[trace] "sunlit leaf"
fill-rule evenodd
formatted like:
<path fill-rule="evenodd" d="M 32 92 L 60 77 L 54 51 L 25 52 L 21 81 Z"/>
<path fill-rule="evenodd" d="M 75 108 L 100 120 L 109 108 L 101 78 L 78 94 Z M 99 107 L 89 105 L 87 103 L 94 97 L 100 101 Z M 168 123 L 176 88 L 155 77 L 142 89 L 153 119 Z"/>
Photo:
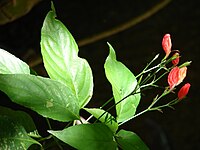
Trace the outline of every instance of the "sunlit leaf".
<path fill-rule="evenodd" d="M 118 123 L 117 123 L 115 118 L 109 113 L 104 111 L 104 110 L 96 108 L 90 108 L 92 109 L 86 108 L 84 108 L 85 110 L 91 114 L 96 118 L 98 119 L 107 126 L 115 133 L 117 131 L 118 127 Z"/>
<path fill-rule="evenodd" d="M 47 131 L 50 133 L 55 136 L 62 141 L 68 144 L 77 149 L 82 150 L 116 150 L 116 144 L 113 140 L 113 134 L 111 130 L 106 126 L 103 124 L 98 124 L 100 123 L 96 124 L 83 124 L 70 127 L 60 131 Z"/>
<path fill-rule="evenodd" d="M 57 80 L 72 88 L 74 92 L 78 99 L 80 107 L 84 107 L 89 101 L 92 95 L 93 91 L 93 80 L 91 68 L 86 60 L 78 57 L 78 47 L 74 39 L 70 33 L 67 29 L 59 20 L 55 19 L 56 15 L 54 11 L 50 11 L 47 15 L 44 21 L 41 34 L 42 34 L 41 41 L 41 50 L 45 67 L 51 79 Z"/>
<path fill-rule="evenodd" d="M 116 140 L 120 148 L 122 148 L 124 150 L 149 150 L 149 149 L 146 145 L 140 138 L 139 136 L 138 136 L 134 133 L 130 131 L 122 130 L 121 130 L 117 133 L 116 138 Z"/>
<path fill-rule="evenodd" d="M 18 149 L 23 150 L 27 149 L 33 144 L 37 144 L 41 145 L 38 142 L 33 139 L 29 137 L 25 130 L 23 126 L 14 121 L 8 117 L 6 116 L 1 116 L 0 114 L 0 148 L 3 150 L 13 150 Z"/>
<path fill-rule="evenodd" d="M 29 67 L 26 63 L 22 61 L 18 58 L 6 51 L 0 48 L 0 74 L 15 74 L 19 73 L 24 74 L 29 74 L 30 72 Z"/>
<path fill-rule="evenodd" d="M 114 50 L 110 44 L 109 45 L 110 51 L 109 55 L 106 60 L 105 65 L 104 64 L 106 76 L 110 83 L 111 83 L 114 97 L 115 101 L 115 103 L 118 103 L 121 99 L 122 101 L 118 104 L 116 105 L 117 119 L 118 122 L 122 122 L 134 116 L 135 112 L 140 100 L 140 94 L 141 93 L 136 93 L 140 91 L 135 89 L 137 85 L 137 81 L 135 77 L 132 73 L 125 65 L 120 62 L 116 60 L 116 55 Z M 132 95 L 127 98 L 126 97 L 130 94 L 133 92 L 134 92 L 137 94 Z"/>
<path fill-rule="evenodd" d="M 72 90 L 63 84 L 57 81 L 55 81 L 51 79 L 32 75 L 20 74 L 1 74 L 0 77 L 0 90 L 7 94 L 13 102 L 20 104 L 33 110 L 45 117 L 46 117 L 61 121 L 69 121 L 74 120 L 79 118 L 79 107 L 77 103 L 76 97 L 73 93 Z"/>

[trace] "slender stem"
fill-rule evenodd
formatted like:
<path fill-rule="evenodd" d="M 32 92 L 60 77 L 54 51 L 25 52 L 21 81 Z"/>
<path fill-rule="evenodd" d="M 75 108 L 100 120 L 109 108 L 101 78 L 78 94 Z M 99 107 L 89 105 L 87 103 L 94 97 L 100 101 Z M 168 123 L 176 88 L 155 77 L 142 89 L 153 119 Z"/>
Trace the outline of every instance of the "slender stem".
<path fill-rule="evenodd" d="M 156 110 L 158 110 L 165 107 L 169 107 L 169 103 L 166 104 L 152 108 L 148 109 L 151 111 Z"/>
<path fill-rule="evenodd" d="M 89 121 L 93 116 L 94 115 L 90 115 L 86 120 L 88 123 Z"/>
<path fill-rule="evenodd" d="M 161 66 L 155 71 L 154 72 L 154 73 L 150 74 L 152 75 L 149 75 L 142 81 L 141 86 L 142 88 L 143 84 L 145 84 L 151 79 L 151 78 L 156 76 L 156 72 L 157 73 L 162 69 L 164 68 Z M 167 73 L 169 72 L 166 72 L 164 73 L 157 79 L 155 80 L 154 78 L 153 81 L 149 84 L 151 85 L 155 84 L 157 81 Z M 147 86 L 144 85 L 144 86 L 145 87 Z M 148 84 L 147 83 L 147 85 L 148 85 Z"/>
<path fill-rule="evenodd" d="M 164 91 L 161 96 L 160 96 L 154 100 L 148 108 L 149 109 L 150 109 L 163 97 L 171 92 L 170 90 L 166 90 L 168 91 Z"/>
<path fill-rule="evenodd" d="M 171 92 L 169 89 L 168 91 L 164 91 L 162 95 L 155 99 L 148 108 L 144 110 L 130 118 L 120 123 L 119 126 L 120 126 L 128 121 L 137 117 L 143 114 L 148 111 L 157 110 L 162 107 L 170 106 L 169 105 L 169 103 L 165 105 L 159 106 L 161 107 L 157 106 L 159 107 L 152 108 L 160 99 Z"/>
<path fill-rule="evenodd" d="M 99 116 L 95 122 L 96 122 L 106 113 L 114 107 L 123 101 L 130 96 L 136 94 L 140 92 L 136 92 L 138 89 L 139 88 L 137 84 L 136 87 L 133 92 L 132 92 L 126 96 L 116 103 L 109 108 L 103 113 L 101 113 L 103 114 Z"/>
<path fill-rule="evenodd" d="M 50 130 L 52 130 L 52 128 L 50 122 L 48 118 L 46 118 L 47 123 Z"/>
<path fill-rule="evenodd" d="M 40 139 L 37 141 L 41 142 L 49 139 L 52 138 L 52 135 L 50 135 L 48 136 Z"/>
<path fill-rule="evenodd" d="M 114 107 L 121 102 L 131 95 L 132 95 L 132 93 L 128 95 L 123 98 L 115 104 L 113 105 L 109 108 L 103 113 L 101 113 L 103 114 L 99 116 L 95 122 L 97 122 L 103 115 Z"/>
<path fill-rule="evenodd" d="M 55 142 L 59 148 L 61 150 L 63 150 L 62 146 L 60 145 L 57 139 L 53 136 L 52 136 Z M 50 122 L 48 118 L 46 118 L 47 123 L 50 130 L 52 130 L 52 128 Z"/>
<path fill-rule="evenodd" d="M 143 72 L 144 73 L 150 72 L 151 71 L 161 66 L 160 65 L 160 64 L 157 65 Z"/>
<path fill-rule="evenodd" d="M 111 98 L 107 101 L 107 102 L 103 104 L 100 108 L 101 109 L 104 107 L 114 99 L 114 97 L 113 97 Z"/>
<path fill-rule="evenodd" d="M 67 128 L 71 123 L 72 125 L 72 121 L 71 121 L 64 127 Z"/>
<path fill-rule="evenodd" d="M 120 126 L 129 121 L 139 116 L 140 115 L 144 114 L 146 112 L 150 110 L 148 108 L 144 110 L 130 118 L 120 123 L 119 126 Z"/>
<path fill-rule="evenodd" d="M 139 74 L 135 77 L 137 78 L 143 74 L 144 74 L 158 67 L 159 67 L 160 64 L 158 64 L 158 65 L 151 68 L 147 70 L 148 67 L 158 58 L 159 54 L 158 54 L 151 60 L 152 61 L 147 64 L 147 65 L 140 74 Z"/>
<path fill-rule="evenodd" d="M 159 80 L 165 75 L 169 72 L 166 72 L 164 73 L 158 78 L 154 81 L 155 83 Z"/>
<path fill-rule="evenodd" d="M 103 104 L 100 108 L 101 109 L 104 107 L 114 99 L 114 97 L 111 97 L 107 102 Z M 94 115 L 90 115 L 88 118 L 87 120 L 86 118 L 87 123 L 93 116 Z M 102 117 L 102 116 L 101 115 L 101 117 Z M 99 116 L 99 118 L 100 118 L 100 117 Z"/>

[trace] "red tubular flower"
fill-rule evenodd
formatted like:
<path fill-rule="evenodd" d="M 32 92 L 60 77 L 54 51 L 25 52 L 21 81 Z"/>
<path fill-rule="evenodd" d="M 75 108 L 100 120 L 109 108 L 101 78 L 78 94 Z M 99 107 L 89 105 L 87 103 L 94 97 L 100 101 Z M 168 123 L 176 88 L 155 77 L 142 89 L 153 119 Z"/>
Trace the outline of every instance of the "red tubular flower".
<path fill-rule="evenodd" d="M 191 85 L 188 83 L 187 83 L 179 90 L 178 95 L 178 99 L 181 100 L 182 99 L 187 95 Z"/>
<path fill-rule="evenodd" d="M 186 76 L 187 71 L 187 67 L 183 67 L 179 69 L 179 74 L 178 81 L 176 85 L 178 85 L 183 81 Z"/>
<path fill-rule="evenodd" d="M 178 67 L 174 67 L 170 72 L 168 76 L 168 83 L 170 87 L 170 89 L 174 88 L 175 87 L 177 82 L 178 82 L 179 70 L 179 68 Z"/>
<path fill-rule="evenodd" d="M 170 34 L 165 34 L 162 41 L 162 45 L 164 52 L 165 50 L 166 56 L 164 57 L 168 57 L 171 52 L 172 43 L 171 42 Z"/>
<path fill-rule="evenodd" d="M 179 62 L 179 56 L 180 58 L 179 53 L 175 53 L 173 56 L 175 57 L 176 55 L 176 59 L 172 60 L 172 63 L 175 67 Z"/>
<path fill-rule="evenodd" d="M 172 89 L 176 86 L 178 85 L 183 81 L 186 76 L 187 71 L 187 67 L 181 67 L 183 68 L 175 67 L 170 71 L 170 72 L 168 76 L 168 83 L 170 87 L 170 89 Z"/>

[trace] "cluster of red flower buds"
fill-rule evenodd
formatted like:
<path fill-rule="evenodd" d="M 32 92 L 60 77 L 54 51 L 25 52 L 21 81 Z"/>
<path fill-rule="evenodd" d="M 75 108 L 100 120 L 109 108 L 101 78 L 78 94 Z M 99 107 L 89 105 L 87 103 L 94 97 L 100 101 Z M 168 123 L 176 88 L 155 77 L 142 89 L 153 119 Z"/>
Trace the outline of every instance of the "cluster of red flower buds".
<path fill-rule="evenodd" d="M 173 54 L 174 60 L 173 58 L 172 62 L 174 66 L 173 69 L 171 69 L 170 73 L 168 75 L 168 82 L 170 90 L 171 90 L 182 82 L 186 76 L 187 71 L 187 67 L 185 66 L 181 67 L 177 66 L 179 62 L 180 57 L 178 52 L 177 52 Z M 166 56 L 165 54 L 165 59 L 169 56 L 172 51 L 171 48 L 172 48 L 172 44 L 170 34 L 165 34 L 162 41 L 162 45 L 164 52 L 165 50 Z M 190 88 L 190 83 L 186 83 L 179 91 L 178 94 L 178 99 L 180 100 L 184 98 L 187 95 Z"/>

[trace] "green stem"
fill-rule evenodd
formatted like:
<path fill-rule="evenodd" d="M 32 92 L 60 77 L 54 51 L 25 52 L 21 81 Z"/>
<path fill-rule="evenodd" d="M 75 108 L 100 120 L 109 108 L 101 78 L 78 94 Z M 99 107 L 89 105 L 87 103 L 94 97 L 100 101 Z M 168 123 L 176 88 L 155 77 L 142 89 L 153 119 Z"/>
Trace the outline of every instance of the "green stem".
<path fill-rule="evenodd" d="M 159 56 L 159 54 L 157 54 L 151 61 L 151 62 L 147 64 L 147 65 L 140 74 L 139 74 L 135 77 L 137 78 L 142 75 L 160 66 L 158 65 L 153 67 L 147 70 L 147 69 Z"/>
<path fill-rule="evenodd" d="M 144 110 L 130 118 L 120 123 L 119 126 L 120 126 L 129 121 L 143 114 L 148 111 L 150 110 L 148 108 Z"/>
<path fill-rule="evenodd" d="M 162 95 L 155 99 L 148 108 L 150 109 L 163 97 L 171 92 L 171 90 L 166 90 L 168 91 L 165 90 L 162 94 Z"/>
<path fill-rule="evenodd" d="M 50 135 L 48 136 L 40 139 L 37 141 L 41 142 L 52 138 L 52 135 Z"/>
<path fill-rule="evenodd" d="M 61 150 L 63 150 L 62 146 L 60 145 L 57 139 L 53 136 L 52 136 L 56 144 L 59 148 Z M 46 118 L 47 123 L 50 130 L 52 130 L 52 128 L 50 122 L 48 118 Z"/>
<path fill-rule="evenodd" d="M 114 97 L 111 97 L 108 101 L 103 104 L 100 108 L 101 109 L 104 107 L 114 99 Z M 86 118 L 87 123 L 93 116 L 94 115 L 90 115 L 88 118 L 87 120 Z M 104 114 L 103 113 L 103 115 L 104 115 Z M 102 117 L 102 116 L 101 115 L 101 117 Z"/>
<path fill-rule="evenodd" d="M 52 130 L 52 128 L 48 118 L 46 118 L 47 123 L 50 130 Z"/>
<path fill-rule="evenodd" d="M 143 114 L 148 111 L 157 110 L 162 107 L 167 106 L 170 104 L 163 105 L 160 107 L 151 108 L 162 98 L 162 97 L 170 93 L 171 92 L 169 89 L 168 91 L 164 91 L 162 95 L 155 99 L 148 108 L 144 110 L 130 118 L 120 123 L 119 126 L 123 125 L 125 123 L 130 120 L 135 118 Z"/>
<path fill-rule="evenodd" d="M 71 121 L 64 127 L 67 128 L 71 123 L 72 125 L 72 121 Z"/>
<path fill-rule="evenodd" d="M 101 110 L 103 107 L 104 107 L 114 99 L 114 97 L 111 98 L 100 107 Z"/>
<path fill-rule="evenodd" d="M 105 116 L 105 112 L 106 113 L 114 107 L 123 101 L 127 98 L 132 95 L 134 95 L 140 92 L 136 92 L 139 88 L 137 84 L 136 87 L 133 92 L 132 92 L 126 96 L 116 103 L 109 108 L 103 113 L 102 112 L 102 116 L 101 114 L 94 123 L 96 123 L 104 114 Z"/>
<path fill-rule="evenodd" d="M 127 98 L 132 95 L 132 93 L 128 95 L 123 98 L 115 104 L 113 105 L 109 108 L 103 113 L 102 112 L 102 116 L 101 114 L 94 123 L 95 123 L 106 113 L 118 104 Z"/>

